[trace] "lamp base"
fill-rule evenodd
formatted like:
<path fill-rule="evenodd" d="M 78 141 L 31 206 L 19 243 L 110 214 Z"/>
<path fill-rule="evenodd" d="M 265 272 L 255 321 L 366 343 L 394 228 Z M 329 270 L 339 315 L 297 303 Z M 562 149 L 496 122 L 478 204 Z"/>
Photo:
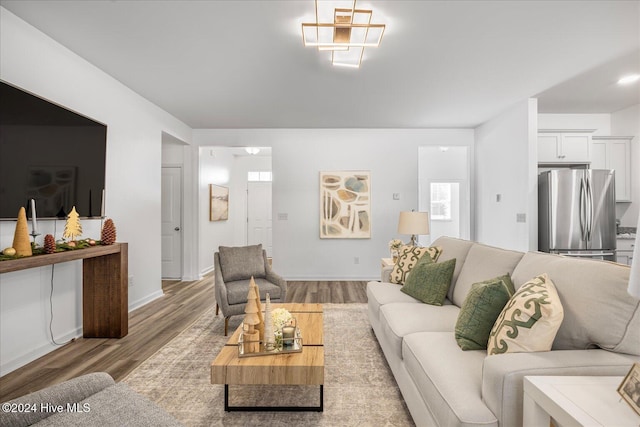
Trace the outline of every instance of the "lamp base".
<path fill-rule="evenodd" d="M 409 244 L 412 246 L 417 246 L 417 235 L 413 235 L 412 234 L 411 239 Z"/>

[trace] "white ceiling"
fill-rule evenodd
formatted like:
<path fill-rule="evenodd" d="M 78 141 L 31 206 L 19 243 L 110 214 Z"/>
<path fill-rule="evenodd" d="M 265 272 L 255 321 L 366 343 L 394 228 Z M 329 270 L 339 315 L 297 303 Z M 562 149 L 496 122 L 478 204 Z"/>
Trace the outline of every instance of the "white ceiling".
<path fill-rule="evenodd" d="M 613 84 L 622 72 L 640 72 L 640 1 L 371 1 L 359 0 L 358 7 L 373 7 L 373 22 L 388 24 L 380 48 L 367 48 L 361 69 L 332 68 L 327 54 L 302 46 L 301 23 L 314 20 L 313 0 L 257 1 L 125 1 L 0 0 L 0 4 L 193 128 L 392 128 L 474 127 L 522 100 L 539 94 L 540 112 L 612 112 L 640 102 L 638 84 L 624 89 Z"/>

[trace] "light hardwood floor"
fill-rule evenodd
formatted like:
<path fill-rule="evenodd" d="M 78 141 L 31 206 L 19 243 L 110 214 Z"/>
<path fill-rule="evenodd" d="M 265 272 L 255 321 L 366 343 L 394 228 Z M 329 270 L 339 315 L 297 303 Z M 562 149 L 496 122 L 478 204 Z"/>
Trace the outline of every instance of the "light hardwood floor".
<path fill-rule="evenodd" d="M 189 282 L 167 281 L 163 283 L 164 296 L 129 314 L 129 334 L 121 339 L 90 339 L 80 338 L 0 378 L 0 403 L 86 373 L 102 371 L 107 372 L 118 382 L 135 368 L 190 325 L 207 310 L 214 306 L 213 276 L 211 275 L 199 281 Z M 287 302 L 328 303 L 366 303 L 366 281 L 327 281 L 292 282 L 288 283 Z"/>

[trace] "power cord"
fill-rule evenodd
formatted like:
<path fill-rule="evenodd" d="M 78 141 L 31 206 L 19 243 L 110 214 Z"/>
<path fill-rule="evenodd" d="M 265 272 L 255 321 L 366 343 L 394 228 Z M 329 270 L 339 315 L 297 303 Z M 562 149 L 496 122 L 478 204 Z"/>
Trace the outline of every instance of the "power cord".
<path fill-rule="evenodd" d="M 52 329 L 52 325 L 54 316 L 53 311 L 53 304 L 52 300 L 54 289 L 54 270 L 55 264 L 52 264 L 51 267 L 50 290 L 50 296 L 49 300 L 50 306 L 50 315 L 49 330 L 52 343 L 59 346 L 62 346 L 74 341 L 76 340 L 73 338 L 68 341 L 63 343 L 59 343 L 55 340 L 54 335 Z M 57 219 L 54 223 L 54 236 L 56 235 L 57 225 Z"/>

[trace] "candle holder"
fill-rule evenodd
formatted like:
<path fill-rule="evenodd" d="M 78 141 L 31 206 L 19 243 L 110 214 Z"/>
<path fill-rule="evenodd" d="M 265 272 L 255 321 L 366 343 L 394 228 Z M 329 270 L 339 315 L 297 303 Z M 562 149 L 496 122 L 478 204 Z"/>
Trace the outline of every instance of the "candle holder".
<path fill-rule="evenodd" d="M 36 231 L 32 231 L 29 235 L 33 237 L 33 242 L 35 245 L 36 241 L 36 237 L 42 234 Z"/>

